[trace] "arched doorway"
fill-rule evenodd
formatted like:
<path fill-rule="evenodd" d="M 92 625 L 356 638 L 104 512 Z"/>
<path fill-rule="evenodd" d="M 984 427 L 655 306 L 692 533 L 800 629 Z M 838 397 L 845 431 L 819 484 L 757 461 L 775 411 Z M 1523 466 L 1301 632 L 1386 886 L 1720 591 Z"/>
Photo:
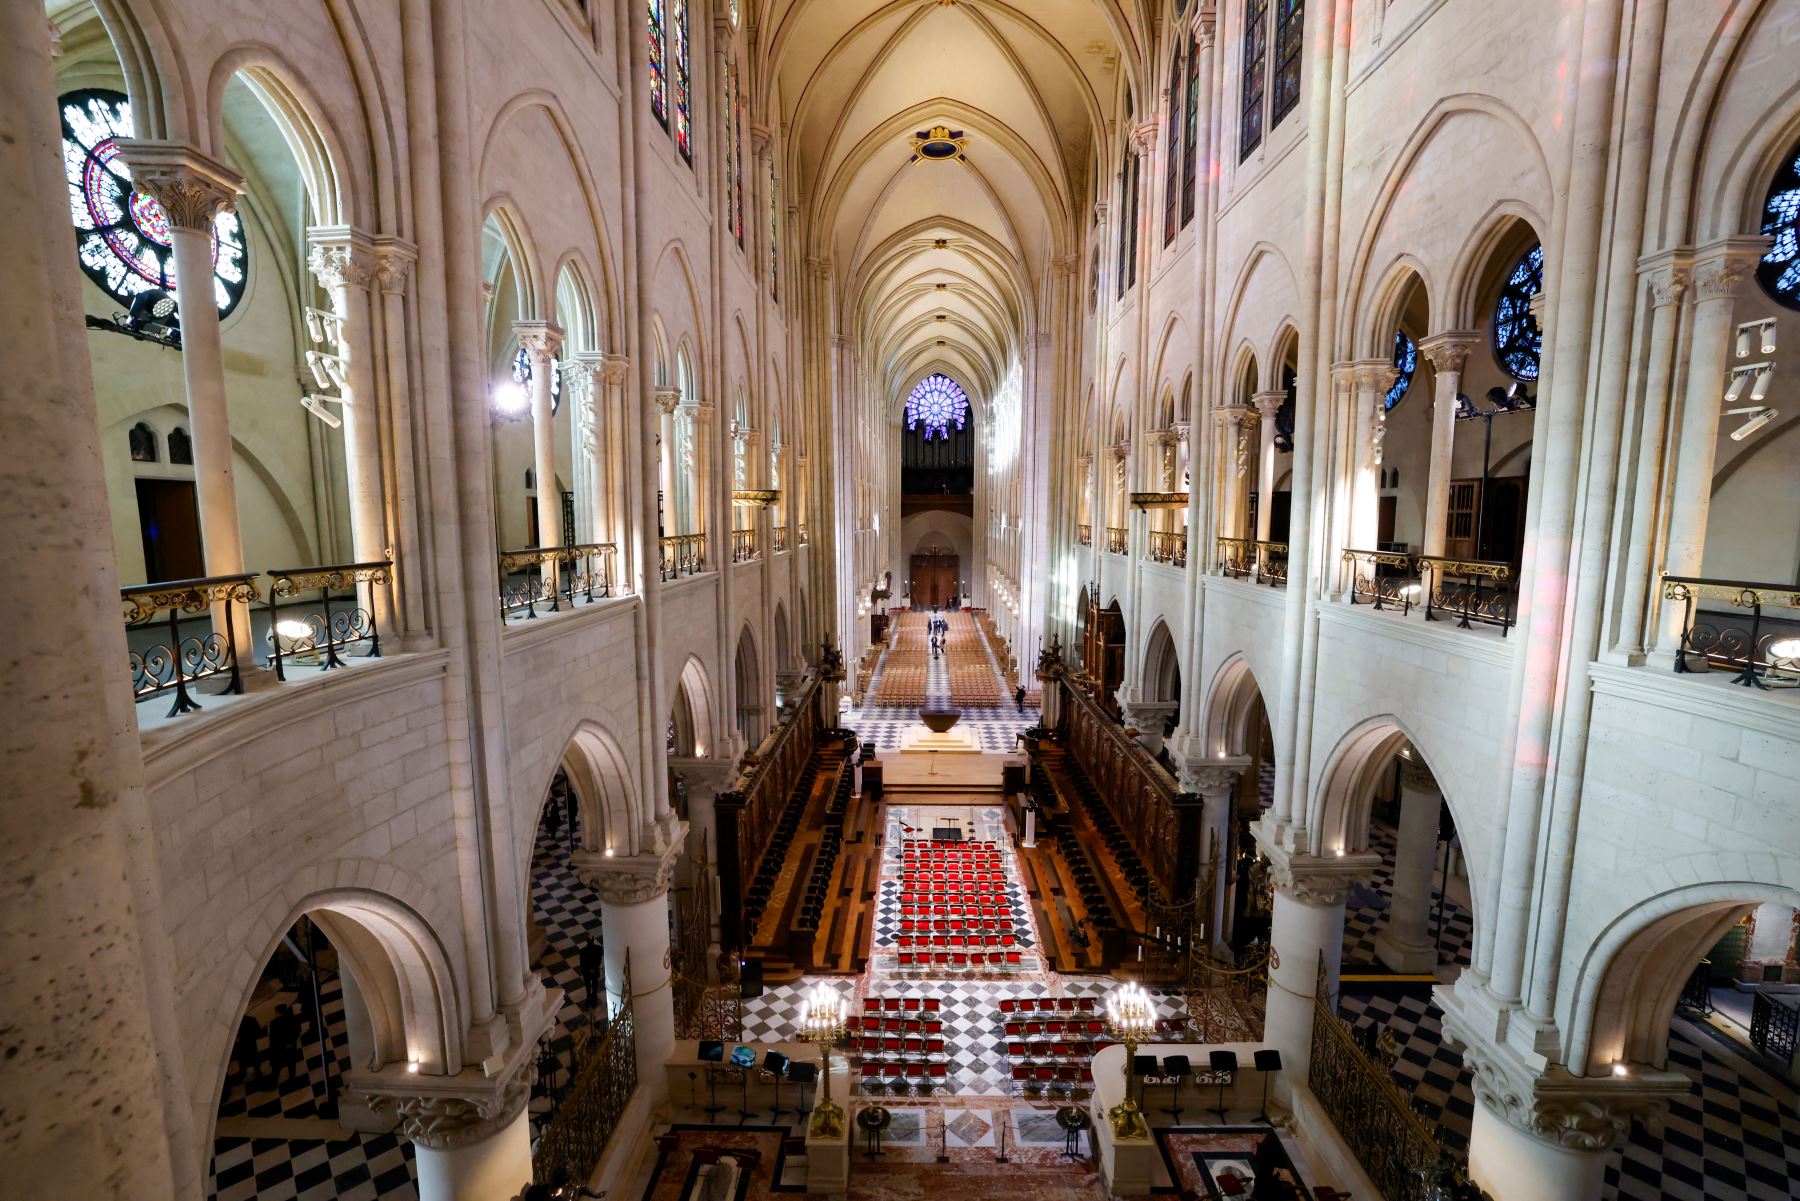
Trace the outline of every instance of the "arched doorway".
<path fill-rule="evenodd" d="M 747 623 L 740 633 L 734 663 L 737 704 L 737 728 L 746 748 L 753 748 L 760 744 L 766 732 L 766 708 L 756 645 L 750 628 Z"/>

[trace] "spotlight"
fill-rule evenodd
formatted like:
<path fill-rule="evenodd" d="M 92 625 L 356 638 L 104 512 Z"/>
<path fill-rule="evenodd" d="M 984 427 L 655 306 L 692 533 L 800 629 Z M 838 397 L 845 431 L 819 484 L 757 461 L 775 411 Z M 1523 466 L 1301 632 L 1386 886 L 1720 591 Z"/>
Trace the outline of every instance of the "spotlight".
<path fill-rule="evenodd" d="M 335 429 L 341 427 L 343 421 L 325 408 L 326 403 L 342 403 L 339 398 L 314 394 L 305 394 L 301 399 L 302 407 L 330 427 Z"/>
<path fill-rule="evenodd" d="M 179 311 L 176 300 L 168 292 L 158 289 L 150 289 L 136 295 L 131 300 L 128 313 L 122 323 L 128 330 L 163 341 L 178 342 L 180 327 Z"/>
<path fill-rule="evenodd" d="M 1616 1077 L 1621 1078 L 1628 1077 L 1630 1073 L 1628 1065 L 1622 1061 L 1612 1064 L 1612 1074 Z"/>
<path fill-rule="evenodd" d="M 1734 403 L 1739 400 L 1749 379 L 1749 372 L 1734 372 L 1725 394 L 1726 403 Z"/>
<path fill-rule="evenodd" d="M 494 386 L 491 395 L 491 404 L 496 413 L 505 418 L 515 418 L 527 412 L 529 407 L 529 398 L 524 388 L 516 382 L 507 381 Z"/>
<path fill-rule="evenodd" d="M 1740 359 L 1747 358 L 1750 351 L 1750 330 L 1748 326 L 1743 326 L 1738 329 L 1736 337 L 1736 357 Z"/>
<path fill-rule="evenodd" d="M 1770 320 L 1763 326 L 1762 331 L 1761 353 L 1768 354 L 1774 353 L 1776 349 L 1776 321 Z"/>
<path fill-rule="evenodd" d="M 1753 406 L 1745 406 L 1725 411 L 1729 416 L 1747 416 L 1746 424 L 1731 432 L 1730 436 L 1733 441 L 1741 441 L 1773 420 L 1778 414 L 1777 410 L 1771 407 Z"/>
<path fill-rule="evenodd" d="M 1773 363 L 1764 367 L 1757 373 L 1755 383 L 1751 391 L 1751 399 L 1759 401 L 1765 399 L 1774 369 Z"/>

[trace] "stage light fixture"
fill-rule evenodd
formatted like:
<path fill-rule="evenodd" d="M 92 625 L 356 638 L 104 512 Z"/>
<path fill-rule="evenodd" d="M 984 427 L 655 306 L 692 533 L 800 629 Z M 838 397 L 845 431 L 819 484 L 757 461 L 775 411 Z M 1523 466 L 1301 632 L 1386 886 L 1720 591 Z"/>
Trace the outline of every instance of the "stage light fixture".
<path fill-rule="evenodd" d="M 1745 424 L 1730 433 L 1730 438 L 1735 441 L 1741 441 L 1767 424 L 1778 415 L 1778 411 L 1772 407 L 1754 406 L 1745 406 L 1728 410 L 1726 415 L 1747 417 Z"/>

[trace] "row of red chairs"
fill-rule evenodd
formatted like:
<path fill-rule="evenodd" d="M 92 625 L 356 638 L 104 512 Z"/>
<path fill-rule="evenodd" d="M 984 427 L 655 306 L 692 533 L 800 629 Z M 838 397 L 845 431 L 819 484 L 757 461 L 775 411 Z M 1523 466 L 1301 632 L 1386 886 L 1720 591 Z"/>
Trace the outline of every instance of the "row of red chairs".
<path fill-rule="evenodd" d="M 902 919 L 928 919 L 934 917 L 963 917 L 1010 918 L 1012 914 L 1011 904 L 999 899 L 993 903 L 950 901 L 939 903 L 923 903 L 901 902 L 900 913 Z"/>
<path fill-rule="evenodd" d="M 1004 1031 L 1007 1038 L 1029 1038 L 1048 1037 L 1053 1039 L 1069 1036 L 1102 1034 L 1104 1030 L 1104 1022 L 1097 1018 L 1091 1019 L 1036 1021 L 1008 1021 L 1004 1023 Z"/>
<path fill-rule="evenodd" d="M 963 916 L 959 915 L 932 919 L 922 918 L 901 918 L 900 931 L 907 933 L 951 933 L 971 929 L 995 931 L 1011 931 L 1013 923 L 1010 916 Z"/>
<path fill-rule="evenodd" d="M 916 1094 L 932 1089 L 948 1087 L 947 1065 L 942 1062 L 877 1063 L 864 1061 L 860 1066 L 858 1083 L 865 1093 L 885 1091 L 891 1094 L 907 1089 Z"/>
<path fill-rule="evenodd" d="M 984 854 L 961 857 L 954 856 L 916 855 L 902 855 L 902 869 L 908 871 L 953 871 L 976 870 L 1001 870 L 1004 866 L 1003 857 L 997 854 Z"/>
<path fill-rule="evenodd" d="M 951 951 L 981 948 L 1004 948 L 1016 945 L 1015 935 L 1009 934 L 981 934 L 971 933 L 942 935 L 902 934 L 895 936 L 895 949 L 915 951 L 946 949 Z"/>
<path fill-rule="evenodd" d="M 1073 1061 L 1086 1062 L 1103 1047 L 1113 1043 L 1108 1037 L 1094 1040 L 1078 1040 L 1063 1042 L 1028 1043 L 1010 1040 L 1006 1045 L 1009 1059 L 1017 1061 Z"/>
<path fill-rule="evenodd" d="M 933 852 L 964 853 L 995 850 L 999 844 L 993 840 L 970 839 L 966 840 L 949 840 L 926 838 L 904 838 L 901 844 L 903 849 L 910 852 L 928 850 Z"/>
<path fill-rule="evenodd" d="M 998 1004 L 1000 1013 L 1004 1015 L 1040 1013 L 1045 1014 L 1060 1012 L 1065 1014 L 1077 1012 L 1092 1013 L 1099 1011 L 1097 1001 L 1092 997 L 1043 997 L 1039 998 L 1025 997 L 1001 999 Z"/>
<path fill-rule="evenodd" d="M 866 1014 L 860 1017 L 850 1017 L 847 1028 L 852 1031 L 881 1032 L 892 1034 L 942 1034 L 944 1022 L 940 1019 L 911 1017 L 887 1016 L 879 1014 Z"/>
<path fill-rule="evenodd" d="M 898 895 L 902 906 L 933 907 L 955 905 L 998 908 L 1010 906 L 1011 900 L 1003 887 L 974 885 L 933 888 L 906 888 Z"/>
<path fill-rule="evenodd" d="M 956 883 L 984 882 L 989 883 L 1005 883 L 1006 873 L 997 866 L 992 868 L 982 867 L 916 867 L 908 865 L 902 868 L 901 876 L 902 882 Z"/>
<path fill-rule="evenodd" d="M 863 1010 L 865 1014 L 880 1012 L 891 1013 L 939 1013 L 941 1008 L 941 999 L 936 997 L 891 997 L 883 998 L 870 996 L 863 999 Z"/>
<path fill-rule="evenodd" d="M 916 1035 L 901 1036 L 895 1035 L 866 1035 L 847 1039 L 850 1052 L 866 1056 L 893 1055 L 903 1055 L 915 1057 L 925 1055 L 942 1056 L 946 1049 L 946 1039 L 941 1036 L 928 1037 Z"/>
<path fill-rule="evenodd" d="M 912 951 L 902 951 L 898 952 L 898 966 L 903 967 L 939 967 L 966 968 L 974 966 L 1020 966 L 1022 962 L 1021 953 L 1015 950 L 986 952 Z"/>

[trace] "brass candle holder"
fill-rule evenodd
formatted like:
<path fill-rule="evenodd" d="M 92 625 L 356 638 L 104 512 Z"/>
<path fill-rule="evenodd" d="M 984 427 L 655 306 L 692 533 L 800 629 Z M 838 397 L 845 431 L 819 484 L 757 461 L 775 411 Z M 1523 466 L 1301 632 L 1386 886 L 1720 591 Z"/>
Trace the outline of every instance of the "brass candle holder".
<path fill-rule="evenodd" d="M 1140 1044 L 1149 1040 L 1155 1029 L 1156 1013 L 1154 1002 L 1139 984 L 1132 982 L 1120 985 L 1109 995 L 1106 1005 L 1105 1022 L 1109 1035 L 1124 1046 L 1124 1098 L 1107 1112 L 1115 1139 L 1146 1139 L 1150 1137 L 1147 1125 L 1130 1091 L 1135 1050 Z"/>
<path fill-rule="evenodd" d="M 831 1100 L 830 1049 L 845 1033 L 848 1004 L 831 985 L 820 981 L 803 999 L 799 1022 L 802 1038 L 819 1046 L 821 1056 L 822 1093 L 811 1118 L 810 1132 L 813 1137 L 834 1138 L 843 1135 L 845 1119 L 844 1110 Z"/>

